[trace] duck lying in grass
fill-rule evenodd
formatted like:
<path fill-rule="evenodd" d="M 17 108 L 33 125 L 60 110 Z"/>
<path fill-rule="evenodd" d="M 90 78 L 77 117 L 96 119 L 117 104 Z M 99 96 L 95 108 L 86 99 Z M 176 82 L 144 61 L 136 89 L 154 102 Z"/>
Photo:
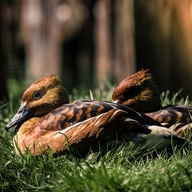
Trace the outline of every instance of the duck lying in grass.
<path fill-rule="evenodd" d="M 112 94 L 112 100 L 113 102 L 122 104 L 130 107 L 140 112 L 151 112 L 156 111 L 161 109 L 161 95 L 153 79 L 151 74 L 146 70 L 142 70 L 138 72 L 130 76 L 129 76 L 120 82 L 114 90 Z"/>
<path fill-rule="evenodd" d="M 24 154 L 28 151 L 35 155 L 40 155 L 44 153 L 48 154 L 51 148 L 53 154 L 65 154 L 70 151 L 74 151 L 81 154 L 88 152 L 91 146 L 93 147 L 97 146 L 99 141 L 109 141 L 114 139 L 134 142 L 135 147 L 142 147 L 146 149 L 150 148 L 154 146 L 159 149 L 169 146 L 173 143 L 183 143 L 184 139 L 178 136 L 172 131 L 163 127 L 156 121 L 142 113 L 137 112 L 131 108 L 124 105 L 111 102 L 88 100 L 80 100 L 69 103 L 68 96 L 60 81 L 56 75 L 50 75 L 35 82 L 25 91 L 22 97 L 21 105 L 17 112 L 6 126 L 6 130 L 16 125 L 15 134 L 13 139 L 15 148 L 17 152 L 19 151 Z"/>
<path fill-rule="evenodd" d="M 114 90 L 112 94 L 112 100 L 113 102 L 125 105 L 131 107 L 136 110 L 144 113 L 158 122 L 162 125 L 175 131 L 178 136 L 185 137 L 183 136 L 189 137 L 191 134 L 192 121 L 191 116 L 192 110 L 192 106 L 180 105 L 171 105 L 162 107 L 161 102 L 161 96 L 159 91 L 151 75 L 148 70 L 142 70 L 126 78 L 122 81 L 119 84 Z"/>

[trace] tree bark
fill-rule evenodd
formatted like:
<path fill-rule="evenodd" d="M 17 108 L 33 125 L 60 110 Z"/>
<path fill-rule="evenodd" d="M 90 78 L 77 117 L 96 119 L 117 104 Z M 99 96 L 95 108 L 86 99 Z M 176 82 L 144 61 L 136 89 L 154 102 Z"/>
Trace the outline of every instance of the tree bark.
<path fill-rule="evenodd" d="M 105 86 L 105 81 L 106 79 L 111 80 L 112 76 L 112 67 L 111 48 L 111 39 L 112 39 L 109 26 L 110 24 L 110 11 L 111 9 L 109 0 L 98 0 L 96 4 L 94 9 L 95 21 L 95 35 L 96 63 L 96 78 L 97 86 Z"/>
<path fill-rule="evenodd" d="M 49 74 L 56 74 L 54 73 L 60 74 L 61 70 L 61 52 L 60 47 L 62 34 L 65 27 L 65 23 L 67 18 L 67 11 L 65 6 L 59 6 L 59 0 L 47 0 L 46 2 L 42 0 L 23 0 L 21 6 L 22 6 L 21 19 L 22 29 L 26 52 L 28 58 L 27 63 L 28 61 L 27 68 L 27 75 L 28 79 L 37 79 Z"/>
<path fill-rule="evenodd" d="M 119 1 L 115 0 L 111 1 L 107 0 L 98 0 L 95 9 L 95 16 L 96 20 L 95 29 L 95 34 L 96 56 L 97 76 L 97 80 L 98 84 L 102 86 L 106 84 L 106 79 L 110 81 L 115 84 L 116 84 L 123 79 L 128 76 L 135 72 L 135 63 L 134 32 L 134 25 L 133 4 L 133 0 L 127 0 Z"/>
<path fill-rule="evenodd" d="M 114 5 L 114 7 L 116 14 L 115 30 L 114 39 L 114 46 L 115 52 L 113 58 L 114 76 L 115 82 L 121 80 L 134 73 L 136 69 L 135 62 L 135 52 L 134 31 L 134 27 L 133 0 L 126 0 L 118 1 L 119 0 L 115 1 L 116 5 Z"/>
<path fill-rule="evenodd" d="M 146 1 L 144 0 L 140 0 L 138 1 L 134 1 L 135 8 L 136 48 L 136 57 L 138 69 L 145 68 L 149 68 L 152 73 L 157 84 L 161 91 L 169 90 L 172 92 L 177 92 L 183 88 L 183 96 L 190 95 L 192 98 L 192 91 L 191 87 L 192 81 L 191 75 L 192 67 L 192 48 L 191 43 L 192 35 L 192 25 L 191 12 L 192 2 L 187 0 L 179 1 L 181 0 L 155 0 L 157 1 L 151 0 Z"/>

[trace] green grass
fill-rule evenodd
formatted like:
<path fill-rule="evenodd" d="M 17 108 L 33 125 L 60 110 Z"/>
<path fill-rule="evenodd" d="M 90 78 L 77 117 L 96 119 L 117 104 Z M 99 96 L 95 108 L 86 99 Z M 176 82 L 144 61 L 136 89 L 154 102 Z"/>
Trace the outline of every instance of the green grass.
<path fill-rule="evenodd" d="M 4 129 L 5 125 L 17 110 L 20 103 L 11 99 L 9 103 L 1 104 L 0 109 L 1 110 L 0 117 L 0 187 L 1 191 L 65 191 L 70 192 L 95 191 L 101 192 L 108 191 L 112 192 L 135 191 L 140 191 L 144 192 L 153 191 L 175 191 L 192 191 L 192 165 L 191 167 L 192 157 L 191 150 L 175 150 L 171 156 L 165 149 L 154 157 L 153 153 L 136 155 L 136 152 L 129 148 L 120 147 L 114 150 L 109 151 L 102 156 L 97 155 L 90 159 L 86 158 L 78 159 L 71 155 L 56 157 L 48 156 L 35 157 L 30 155 L 30 154 L 19 156 L 15 154 L 11 140 L 13 136 L 14 130 L 11 130 L 7 133 Z M 181 98 L 176 94 L 170 96 L 170 92 L 167 92 L 162 95 L 164 105 L 169 104 L 184 103 L 188 103 L 188 99 Z M 110 96 L 111 94 L 112 88 L 108 90 L 102 91 L 98 89 L 92 92 L 93 98 L 96 99 L 111 100 Z M 86 92 L 87 96 L 82 94 L 78 95 L 76 89 L 74 93 L 77 97 L 70 96 L 71 100 L 82 98 L 89 98 L 89 91 Z"/>

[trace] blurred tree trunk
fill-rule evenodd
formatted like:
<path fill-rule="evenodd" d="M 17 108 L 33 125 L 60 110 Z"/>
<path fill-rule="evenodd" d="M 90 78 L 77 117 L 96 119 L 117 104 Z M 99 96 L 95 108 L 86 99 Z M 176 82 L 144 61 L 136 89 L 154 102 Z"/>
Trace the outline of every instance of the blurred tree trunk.
<path fill-rule="evenodd" d="M 116 0 L 111 1 L 109 0 L 98 0 L 95 6 L 95 11 L 94 11 L 96 23 L 95 26 L 95 34 L 96 56 L 97 76 L 96 78 L 99 85 L 105 85 L 105 78 L 113 81 L 111 82 L 116 83 L 135 72 L 134 43 L 134 28 L 133 5 L 133 0 L 124 0 L 120 1 Z"/>
<path fill-rule="evenodd" d="M 22 29 L 26 52 L 28 58 L 27 71 L 28 78 L 38 79 L 39 78 L 49 74 L 59 73 L 60 75 L 61 69 L 61 55 L 60 51 L 61 38 L 63 34 L 65 18 L 67 15 L 67 11 L 65 6 L 59 6 L 59 0 L 47 0 L 46 2 L 43 0 L 23 0 L 21 4 L 21 19 Z"/>
<path fill-rule="evenodd" d="M 1 25 L 0 32 L 0 59 L 1 63 L 0 78 L 0 89 L 1 91 L 0 96 L 0 100 L 7 99 L 8 99 L 8 93 L 7 91 L 6 76 L 7 78 L 6 74 L 5 69 L 7 65 L 7 62 L 5 50 L 6 45 L 5 43 L 6 39 L 4 37 L 4 24 L 3 13 L 3 9 L 4 1 L 1 1 L 0 4 L 0 21 Z"/>
<path fill-rule="evenodd" d="M 192 67 L 192 39 L 192 25 L 191 12 L 192 2 L 187 0 L 179 1 L 181 0 L 155 0 L 157 1 L 151 0 L 146 1 L 144 0 L 140 0 L 138 1 L 134 1 L 135 13 L 136 49 L 136 57 L 138 69 L 145 68 L 149 68 L 152 73 L 157 84 L 161 91 L 169 90 L 175 92 L 183 88 L 183 94 L 192 96 L 192 91 L 191 87 L 192 81 L 191 75 Z"/>
<path fill-rule="evenodd" d="M 135 13 L 135 32 L 136 38 L 136 57 L 138 69 L 149 68 L 153 75 L 158 85 L 161 90 L 166 90 L 170 88 L 172 83 L 170 79 L 171 68 L 170 55 L 170 46 L 171 28 L 170 28 L 172 13 L 172 0 L 164 0 L 166 1 L 158 0 L 154 1 L 154 0 L 147 0 L 147 4 L 145 0 L 138 1 L 134 1 Z"/>
<path fill-rule="evenodd" d="M 119 82 L 121 80 L 134 73 L 136 69 L 135 62 L 135 52 L 134 31 L 134 21 L 133 4 L 133 0 L 121 0 L 123 1 L 115 0 L 113 6 L 116 18 L 115 23 L 114 37 L 113 37 L 112 41 L 114 41 L 114 49 L 113 60 L 114 74 L 114 78 L 115 82 Z M 110 21 L 113 22 L 113 20 Z"/>
<path fill-rule="evenodd" d="M 178 0 L 174 0 L 173 8 L 172 12 L 171 33 L 171 53 L 172 79 L 173 88 L 175 89 L 179 89 L 183 88 L 183 92 L 182 90 L 183 95 L 189 95 L 191 100 L 192 98 L 192 74 L 191 76 L 192 68 L 192 1 L 184 0 L 182 2 Z"/>
<path fill-rule="evenodd" d="M 111 48 L 111 42 L 110 23 L 110 9 L 111 9 L 109 0 L 98 0 L 96 4 L 95 5 L 94 11 L 95 17 L 95 34 L 96 64 L 96 77 L 97 86 L 104 86 L 106 78 L 111 80 L 112 76 L 111 77 L 112 71 L 112 67 Z"/>

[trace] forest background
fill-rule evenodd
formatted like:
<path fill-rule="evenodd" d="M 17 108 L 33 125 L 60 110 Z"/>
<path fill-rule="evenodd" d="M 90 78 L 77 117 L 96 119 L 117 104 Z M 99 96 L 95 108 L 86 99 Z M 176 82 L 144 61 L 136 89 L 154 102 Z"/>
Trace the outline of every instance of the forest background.
<path fill-rule="evenodd" d="M 187 96 L 192 97 L 192 91 L 191 87 L 192 81 L 191 73 L 192 69 L 192 0 L 92 0 L 17 0 L 0 0 L 0 21 L 1 25 L 0 34 L 0 60 L 1 64 L 0 77 L 0 88 L 1 90 L 0 99 L 8 98 L 11 93 L 18 97 L 26 88 L 30 83 L 46 75 L 57 73 L 61 78 L 65 87 L 69 93 L 75 88 L 80 89 L 84 88 L 88 90 L 97 87 L 105 87 L 108 81 L 114 85 L 118 84 L 122 79 L 141 69 L 149 69 L 153 76 L 157 85 L 161 92 L 167 90 L 174 92 L 182 89 L 182 96 Z"/>

